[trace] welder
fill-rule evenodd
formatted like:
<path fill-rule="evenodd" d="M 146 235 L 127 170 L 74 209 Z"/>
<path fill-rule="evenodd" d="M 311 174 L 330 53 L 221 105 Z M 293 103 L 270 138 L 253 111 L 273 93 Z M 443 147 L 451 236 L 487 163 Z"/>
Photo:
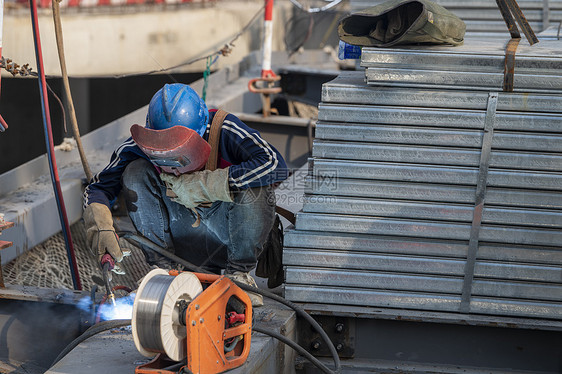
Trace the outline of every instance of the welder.
<path fill-rule="evenodd" d="M 121 192 L 129 216 L 137 232 L 157 245 L 194 264 L 216 273 L 223 271 L 229 278 L 255 286 L 255 281 L 248 273 L 256 266 L 257 260 L 274 226 L 275 216 L 275 196 L 272 185 L 287 178 L 287 167 L 281 154 L 258 133 L 232 114 L 227 114 L 223 120 L 215 146 L 218 153 L 215 165 L 208 166 L 209 140 L 212 122 L 218 111 L 208 110 L 205 103 L 193 89 L 186 84 L 167 84 L 152 97 L 144 126 L 133 125 L 131 131 L 133 135 L 120 145 L 112 155 L 109 164 L 92 178 L 84 193 L 85 205 L 83 216 L 86 225 L 88 246 L 100 259 L 108 252 L 115 261 L 114 272 L 123 274 L 123 267 L 118 264 L 124 257 L 113 224 L 111 208 Z M 175 266 L 170 261 L 147 248 L 141 247 L 149 264 L 164 268 Z M 256 306 L 262 305 L 261 295 L 251 294 L 252 303 Z"/>

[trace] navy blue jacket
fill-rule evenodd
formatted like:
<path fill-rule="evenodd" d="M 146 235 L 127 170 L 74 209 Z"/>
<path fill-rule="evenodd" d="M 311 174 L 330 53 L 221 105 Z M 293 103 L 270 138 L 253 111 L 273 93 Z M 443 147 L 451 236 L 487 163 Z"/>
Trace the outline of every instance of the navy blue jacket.
<path fill-rule="evenodd" d="M 283 180 L 288 177 L 288 170 L 284 159 L 276 149 L 261 138 L 259 132 L 249 127 L 233 114 L 229 114 L 224 121 L 219 142 L 219 154 L 220 158 L 219 167 L 225 167 L 230 165 L 229 174 L 229 184 L 232 190 L 266 186 Z M 84 193 L 84 207 L 94 202 L 105 204 L 111 206 L 121 190 L 121 177 L 126 167 L 130 162 L 139 158 L 149 159 L 130 137 L 113 152 L 109 164 L 92 178 Z M 203 138 L 208 141 L 210 123 L 216 111 L 211 111 L 209 123 Z"/>

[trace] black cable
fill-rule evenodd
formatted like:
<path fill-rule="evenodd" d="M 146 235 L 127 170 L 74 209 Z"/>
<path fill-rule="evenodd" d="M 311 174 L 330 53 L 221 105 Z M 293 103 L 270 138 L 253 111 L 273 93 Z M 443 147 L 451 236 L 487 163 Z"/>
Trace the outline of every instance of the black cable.
<path fill-rule="evenodd" d="M 227 353 L 233 351 L 236 346 L 240 340 L 240 337 L 238 336 L 236 337 L 235 337 L 233 341 L 229 344 L 224 346 L 224 352 Z"/>
<path fill-rule="evenodd" d="M 131 319 L 120 319 L 116 320 L 110 320 L 101 322 L 94 325 L 89 328 L 81 335 L 75 339 L 69 344 L 65 348 L 56 358 L 51 366 L 52 367 L 77 346 L 82 342 L 87 339 L 101 332 L 112 329 L 130 325 L 131 323 Z"/>
<path fill-rule="evenodd" d="M 63 123 L 64 132 L 67 133 L 66 118 L 65 114 L 65 110 L 64 106 L 62 102 L 58 96 L 50 86 L 47 82 L 47 87 L 50 94 L 55 98 L 59 105 L 61 110 Z"/>
<path fill-rule="evenodd" d="M 299 50 L 309 39 L 311 37 L 314 26 L 314 19 L 312 14 L 303 13 L 305 14 L 295 14 L 286 22 L 285 27 L 286 31 L 284 37 L 284 41 L 285 47 L 289 53 L 289 56 L 291 56 Z M 301 22 L 305 22 L 308 20 L 307 31 L 299 42 L 298 37 L 304 34 L 299 32 Z"/>
<path fill-rule="evenodd" d="M 305 349 L 290 339 L 272 330 L 264 329 L 258 326 L 252 326 L 252 330 L 261 333 L 268 335 L 277 339 L 290 347 L 296 351 L 300 354 L 304 356 L 316 366 L 325 373 L 331 374 L 335 372 L 331 370 Z"/>
<path fill-rule="evenodd" d="M 91 289 L 91 295 L 90 293 L 91 302 L 91 307 L 90 322 L 92 325 L 92 327 L 95 323 L 96 313 L 96 303 L 95 305 L 96 294 L 98 287 L 95 283 Z"/>
<path fill-rule="evenodd" d="M 335 367 L 335 371 L 330 371 L 330 373 L 338 373 L 342 370 L 338 354 L 333 344 L 326 333 L 318 323 L 310 315 L 297 305 L 271 292 L 244 284 L 233 280 L 236 285 L 245 291 L 256 293 L 274 300 L 291 308 L 301 317 L 311 324 L 314 329 L 318 332 L 328 347 L 333 357 Z M 152 250 L 161 255 L 166 257 L 192 271 L 203 273 L 210 273 L 210 272 L 191 263 L 167 251 L 146 238 L 131 232 L 119 232 L 118 236 L 126 239 L 130 239 Z"/>

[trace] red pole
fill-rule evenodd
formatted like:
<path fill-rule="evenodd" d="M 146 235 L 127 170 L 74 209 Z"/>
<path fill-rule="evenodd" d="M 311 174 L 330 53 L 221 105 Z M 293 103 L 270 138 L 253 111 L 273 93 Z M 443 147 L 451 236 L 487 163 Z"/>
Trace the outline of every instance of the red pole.
<path fill-rule="evenodd" d="M 79 276 L 77 263 L 71 235 L 69 222 L 67 216 L 59 178 L 54 149 L 54 145 L 48 100 L 46 79 L 44 69 L 41 45 L 37 11 L 37 4 L 36 0 L 30 0 L 30 7 L 36 57 L 38 74 L 38 80 L 40 91 L 41 105 L 43 120 L 48 161 L 53 185 L 54 192 L 62 228 L 63 238 L 64 236 L 67 252 L 69 265 L 72 278 L 73 284 L 75 290 L 81 290 L 82 288 Z"/>
<path fill-rule="evenodd" d="M 1 53 L 2 49 L 2 39 L 3 21 L 3 17 L 4 1 L 0 0 L 0 59 L 2 55 Z M 1 132 L 5 131 L 8 127 L 7 123 L 5 121 L 0 114 L 0 130 Z"/>
<path fill-rule="evenodd" d="M 264 31 L 263 52 L 262 67 L 261 78 L 269 78 L 277 76 L 271 69 L 272 42 L 273 26 L 273 10 L 274 0 L 265 0 L 266 2 L 265 6 L 264 21 Z"/>

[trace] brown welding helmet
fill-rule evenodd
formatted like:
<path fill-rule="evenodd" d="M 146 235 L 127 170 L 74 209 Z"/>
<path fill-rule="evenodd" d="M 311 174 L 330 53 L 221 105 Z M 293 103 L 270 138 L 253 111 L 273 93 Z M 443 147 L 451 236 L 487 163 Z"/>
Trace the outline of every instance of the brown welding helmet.
<path fill-rule="evenodd" d="M 180 125 L 160 130 L 151 129 L 135 124 L 130 129 L 133 140 L 145 154 L 149 157 L 151 161 L 165 172 L 174 174 L 178 176 L 182 174 L 200 170 L 204 167 L 210 155 L 211 147 L 198 133 L 191 129 Z"/>

